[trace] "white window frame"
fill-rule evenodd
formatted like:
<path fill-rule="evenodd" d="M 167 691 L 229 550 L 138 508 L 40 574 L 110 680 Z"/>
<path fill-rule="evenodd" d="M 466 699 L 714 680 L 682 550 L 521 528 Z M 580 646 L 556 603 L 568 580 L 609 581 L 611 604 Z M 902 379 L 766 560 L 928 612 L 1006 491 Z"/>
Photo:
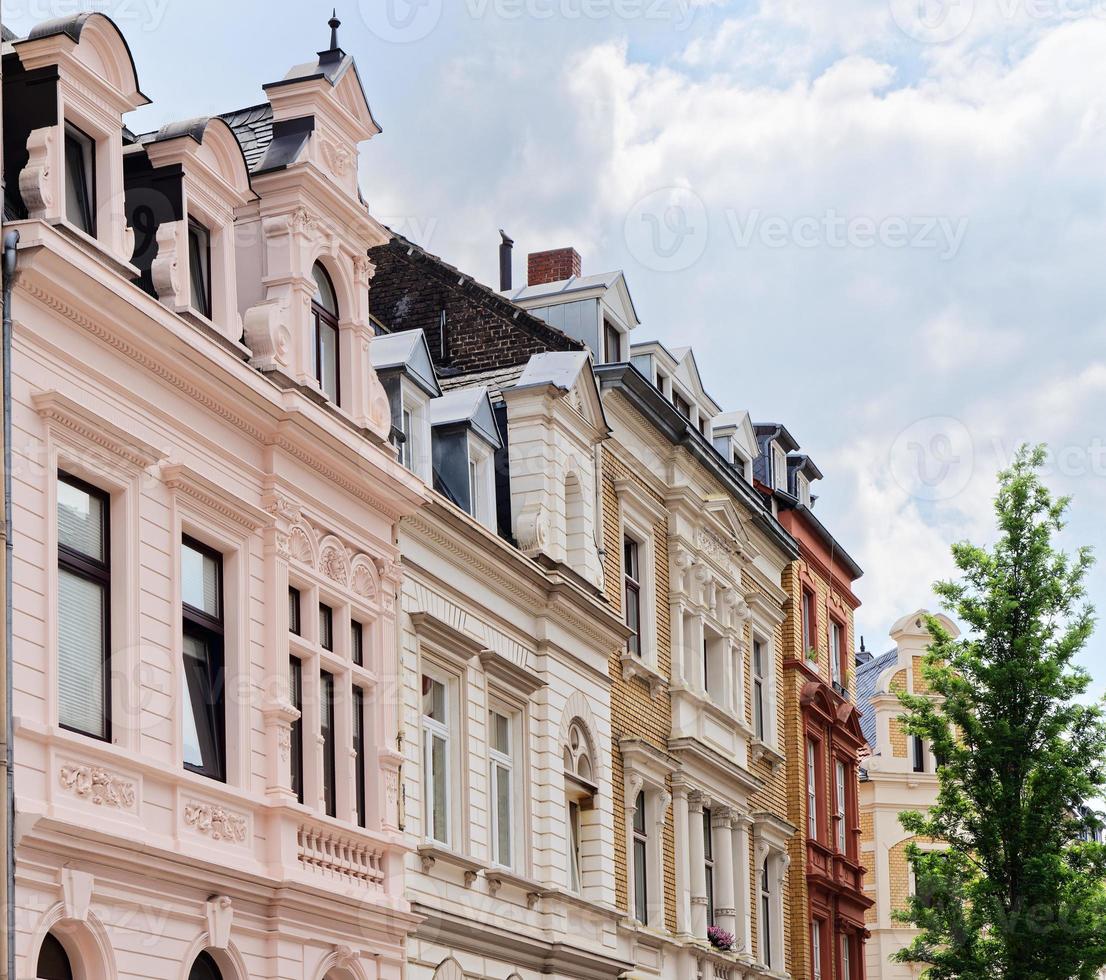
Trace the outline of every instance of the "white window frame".
<path fill-rule="evenodd" d="M 658 668 L 658 644 L 655 527 L 657 522 L 664 513 L 660 506 L 645 494 L 643 490 L 630 480 L 619 480 L 615 486 L 620 505 L 620 549 L 619 556 L 620 566 L 619 589 L 624 591 L 625 570 L 622 566 L 624 559 L 621 544 L 628 537 L 638 545 L 640 623 L 639 628 L 639 656 L 635 659 L 651 673 L 655 674 Z M 632 657 L 627 649 L 626 656 Z"/>
<path fill-rule="evenodd" d="M 810 840 L 818 840 L 819 815 L 818 810 L 818 789 L 817 785 L 818 775 L 817 759 L 818 755 L 818 748 L 813 739 L 808 738 L 806 750 L 806 785 L 808 816 L 808 836 Z"/>
<path fill-rule="evenodd" d="M 787 474 L 787 459 L 786 454 L 780 446 L 776 442 L 772 442 L 772 456 L 771 454 L 773 473 L 773 488 L 787 492 L 788 485 Z"/>
<path fill-rule="evenodd" d="M 841 952 L 842 980 L 852 980 L 852 937 L 847 933 L 841 933 L 840 938 Z"/>
<path fill-rule="evenodd" d="M 765 651 L 766 641 L 754 630 L 752 638 L 751 655 L 752 679 L 752 720 L 755 738 L 763 742 L 768 743 L 771 728 L 769 718 L 768 696 L 769 692 L 769 680 L 765 673 L 766 657 Z M 759 711 L 759 732 L 758 729 L 758 707 Z M 759 669 L 757 663 L 760 659 Z"/>
<path fill-rule="evenodd" d="M 419 677 L 419 697 L 423 806 L 423 838 L 430 843 L 452 848 L 458 838 L 455 822 L 454 779 L 455 756 L 457 739 L 453 730 L 457 704 L 456 678 L 434 664 L 423 662 Z M 446 827 L 444 840 L 434 836 L 432 814 L 435 803 L 431 763 L 431 749 L 435 736 L 445 741 L 445 786 L 446 804 L 444 808 Z M 443 685 L 446 719 L 444 723 L 430 718 L 422 711 L 422 679 L 423 675 Z"/>
<path fill-rule="evenodd" d="M 488 708 L 488 719 L 489 827 L 489 856 L 491 863 L 501 868 L 514 869 L 519 863 L 518 857 L 521 841 L 519 813 L 519 779 L 522 771 L 518 761 L 520 722 L 519 712 L 500 701 L 492 699 Z M 498 853 L 499 833 L 498 785 L 497 770 L 506 770 L 508 782 L 509 853 L 506 860 Z M 493 747 L 492 715 L 502 716 L 507 722 L 508 745 L 506 754 Z"/>
<path fill-rule="evenodd" d="M 468 472 L 470 499 L 470 516 L 493 531 L 496 525 L 496 507 L 493 458 L 494 454 L 492 448 L 470 431 L 467 435 L 468 459 Z"/>
<path fill-rule="evenodd" d="M 831 679 L 834 684 L 844 687 L 845 679 L 842 675 L 842 661 L 844 629 L 839 622 L 831 616 L 828 617 L 829 644 L 829 652 Z"/>
<path fill-rule="evenodd" d="M 846 854 L 848 849 L 847 806 L 847 768 L 843 759 L 835 759 L 835 796 L 837 825 L 836 830 L 836 840 L 839 853 Z"/>
<path fill-rule="evenodd" d="M 407 378 L 400 378 L 399 416 L 401 431 L 403 426 L 405 415 L 410 417 L 410 430 L 403 433 L 408 437 L 402 450 L 400 460 L 413 473 L 429 483 L 431 479 L 431 436 L 428 415 L 428 397 Z M 405 463 L 403 456 L 408 457 Z"/>
<path fill-rule="evenodd" d="M 813 980 L 822 980 L 823 974 L 822 964 L 823 950 L 823 921 L 812 917 L 811 924 L 812 956 L 812 974 Z"/>
<path fill-rule="evenodd" d="M 664 874 L 665 860 L 663 844 L 667 813 L 671 800 L 666 781 L 671 774 L 662 754 L 635 739 L 621 741 L 620 746 L 626 782 L 624 789 L 626 850 L 626 865 L 629 870 L 627 904 L 629 914 L 636 918 L 636 880 L 633 875 L 635 864 L 633 813 L 637 792 L 643 792 L 645 799 L 647 920 L 643 925 L 663 929 L 666 903 Z"/>
<path fill-rule="evenodd" d="M 810 480 L 802 473 L 796 473 L 796 495 L 799 503 L 809 509 L 811 505 L 810 488 Z"/>

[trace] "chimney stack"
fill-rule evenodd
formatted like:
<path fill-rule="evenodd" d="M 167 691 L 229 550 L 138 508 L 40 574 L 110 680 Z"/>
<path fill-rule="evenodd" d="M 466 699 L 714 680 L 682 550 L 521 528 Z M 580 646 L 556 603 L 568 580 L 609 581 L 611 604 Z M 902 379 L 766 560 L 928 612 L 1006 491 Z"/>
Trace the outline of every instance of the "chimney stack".
<path fill-rule="evenodd" d="M 509 291 L 512 287 L 512 274 L 513 240 L 500 228 L 501 242 L 499 248 L 500 292 Z"/>
<path fill-rule="evenodd" d="M 572 246 L 528 254 L 528 285 L 536 285 L 561 281 L 580 276 L 582 268 L 580 256 Z"/>

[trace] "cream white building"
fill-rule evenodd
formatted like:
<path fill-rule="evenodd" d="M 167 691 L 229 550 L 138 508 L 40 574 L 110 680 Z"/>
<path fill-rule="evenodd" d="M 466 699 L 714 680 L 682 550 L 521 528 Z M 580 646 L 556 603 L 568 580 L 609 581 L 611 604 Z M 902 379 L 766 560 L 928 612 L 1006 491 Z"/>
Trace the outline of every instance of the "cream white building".
<path fill-rule="evenodd" d="M 867 923 L 871 936 L 866 945 L 867 977 L 871 980 L 906 980 L 920 975 L 921 966 L 894 962 L 892 956 L 911 942 L 917 931 L 895 920 L 894 913 L 902 910 L 913 891 L 913 878 L 906 852 L 913 839 L 898 819 L 904 811 L 927 812 L 936 802 L 939 787 L 935 759 L 927 741 L 906 733 L 901 717 L 904 710 L 897 693 L 924 694 L 927 690 L 921 667 L 931 637 L 926 626 L 927 610 L 919 610 L 898 620 L 889 631 L 894 647 L 880 656 L 857 658 L 857 702 L 862 712 L 862 726 L 872 754 L 862 762 L 859 802 L 861 818 L 861 859 L 866 869 L 865 890 L 875 903 L 867 912 Z M 960 633 L 949 618 L 939 613 L 936 618 L 953 637 Z"/>

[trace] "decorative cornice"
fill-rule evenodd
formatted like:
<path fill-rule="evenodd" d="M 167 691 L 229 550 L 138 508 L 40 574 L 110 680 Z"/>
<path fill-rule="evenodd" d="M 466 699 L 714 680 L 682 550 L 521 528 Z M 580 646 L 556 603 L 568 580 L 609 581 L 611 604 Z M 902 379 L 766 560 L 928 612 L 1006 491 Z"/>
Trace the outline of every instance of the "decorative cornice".
<path fill-rule="evenodd" d="M 127 461 L 137 468 L 143 469 L 166 458 L 166 453 L 123 429 L 55 389 L 34 393 L 31 398 L 33 406 L 41 418 L 48 423 L 67 430 L 84 440 L 99 446 L 108 452 Z"/>
<path fill-rule="evenodd" d="M 183 493 L 207 508 L 251 531 L 268 526 L 272 523 L 272 517 L 268 512 L 251 504 L 183 464 L 162 464 L 161 471 L 162 479 L 169 489 Z"/>
<path fill-rule="evenodd" d="M 547 682 L 522 665 L 517 664 L 501 654 L 491 649 L 484 649 L 478 655 L 485 672 L 528 697 L 541 688 L 545 686 Z"/>
<path fill-rule="evenodd" d="M 480 655 L 486 648 L 481 640 L 464 632 L 454 625 L 427 611 L 410 612 L 409 617 L 416 633 L 422 639 L 428 640 L 436 646 L 462 660 L 469 660 Z"/>

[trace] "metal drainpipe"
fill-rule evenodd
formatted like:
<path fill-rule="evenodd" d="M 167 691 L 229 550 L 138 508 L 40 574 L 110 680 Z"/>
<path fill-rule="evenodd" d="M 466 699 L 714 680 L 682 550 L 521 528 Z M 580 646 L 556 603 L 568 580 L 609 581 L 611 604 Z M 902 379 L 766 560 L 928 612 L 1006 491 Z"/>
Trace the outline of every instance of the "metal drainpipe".
<path fill-rule="evenodd" d="M 4 515 L 1 533 L 4 537 L 4 572 L 2 585 L 4 610 L 3 657 L 4 687 L 4 751 L 3 755 L 5 806 L 5 907 L 6 916 L 5 941 L 6 950 L 5 977 L 10 980 L 15 978 L 15 884 L 13 732 L 12 641 L 12 571 L 13 567 L 11 450 L 12 440 L 11 406 L 12 294 L 17 267 L 17 247 L 20 235 L 16 229 L 3 234 L 3 313 L 2 350 Z"/>

